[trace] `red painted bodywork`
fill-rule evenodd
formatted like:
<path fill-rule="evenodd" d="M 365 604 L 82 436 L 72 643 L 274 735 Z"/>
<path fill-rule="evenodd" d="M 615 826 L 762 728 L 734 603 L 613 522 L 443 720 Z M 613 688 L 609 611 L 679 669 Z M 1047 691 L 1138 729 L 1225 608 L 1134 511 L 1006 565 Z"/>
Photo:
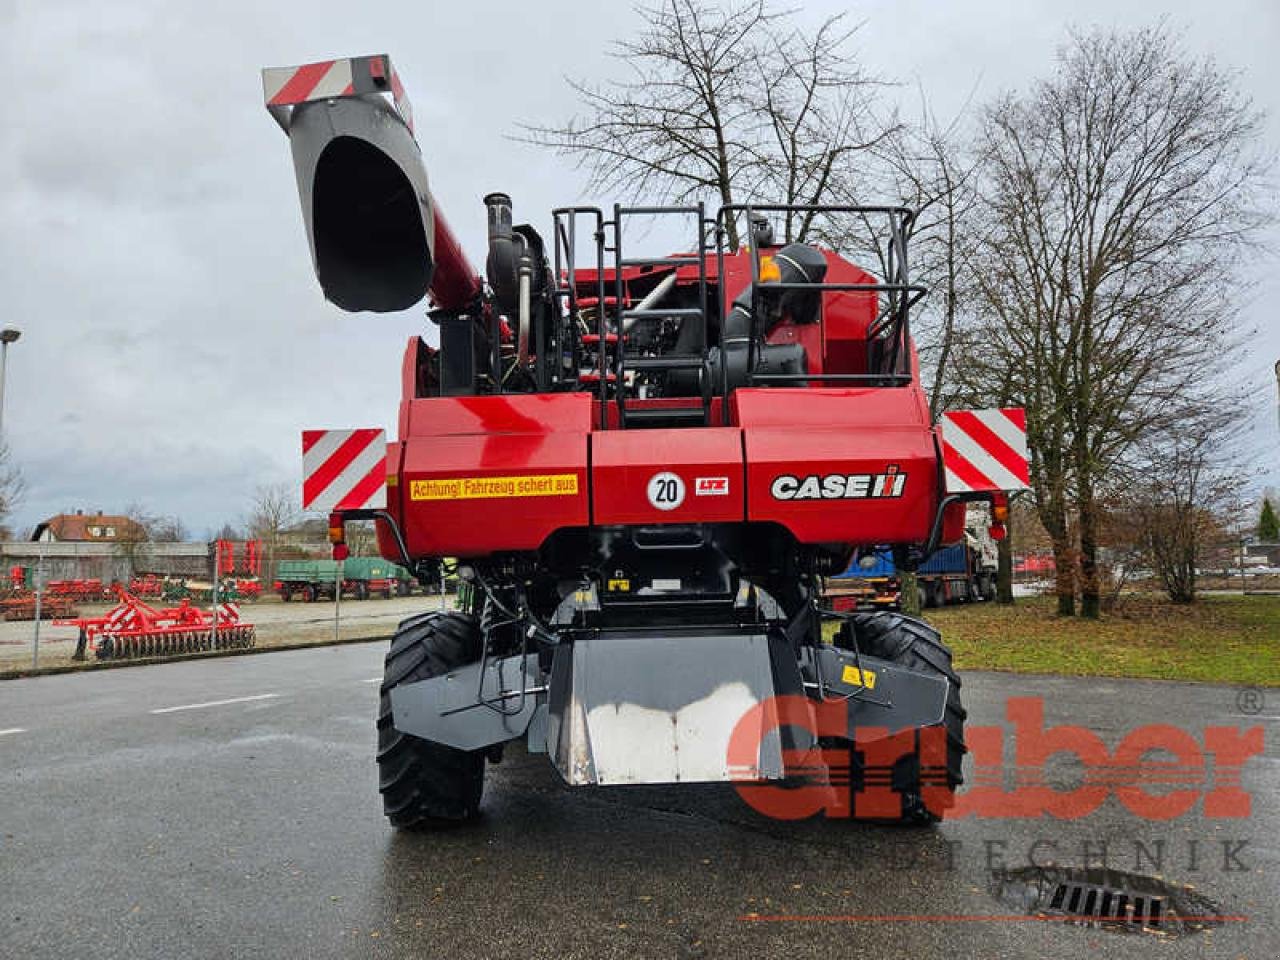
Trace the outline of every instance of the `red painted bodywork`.
<path fill-rule="evenodd" d="M 917 387 L 895 388 L 839 388 L 795 390 L 740 389 L 731 397 L 733 418 L 742 428 L 747 476 L 747 519 L 776 522 L 789 529 L 801 543 L 879 544 L 926 541 L 939 496 L 936 448 L 923 394 Z M 891 465 L 907 477 L 898 498 L 781 500 L 773 498 L 770 487 L 779 475 L 815 476 L 883 473 Z"/>
<path fill-rule="evenodd" d="M 457 238 L 444 217 L 439 206 L 433 199 L 434 215 L 434 244 L 433 253 L 435 264 L 430 291 L 431 300 L 439 308 L 450 310 L 463 310 L 480 295 L 482 287 L 480 276 L 467 258 Z"/>
<path fill-rule="evenodd" d="M 937 437 L 920 384 L 903 387 L 822 386 L 736 389 L 729 399 L 729 423 L 723 426 L 719 401 L 715 401 L 711 427 L 618 430 L 614 403 L 607 406 L 608 429 L 600 429 L 600 405 L 591 392 L 451 397 L 419 397 L 423 348 L 414 336 L 405 354 L 399 442 L 389 444 L 389 511 L 401 525 L 411 555 L 467 557 L 538 549 L 557 529 L 592 526 L 716 522 L 778 523 L 800 542 L 859 545 L 925 543 L 942 494 Z M 866 373 L 866 331 L 878 311 L 875 293 L 824 293 L 823 322 L 799 326 L 781 324 L 768 337 L 774 343 L 797 341 L 806 345 L 810 372 Z M 771 490 L 777 476 L 881 475 L 890 468 L 904 477 L 900 496 L 795 500 L 776 499 Z M 686 497 L 676 510 L 657 510 L 647 499 L 648 480 L 661 471 L 673 471 L 685 481 Z M 508 484 L 561 484 L 571 476 L 576 490 L 538 495 L 490 495 L 484 479 L 517 478 Z M 724 281 L 726 302 L 749 282 L 749 256 L 726 257 Z M 868 274 L 828 252 L 828 282 L 874 282 Z M 446 479 L 486 495 L 415 500 L 414 490 L 464 490 L 421 485 Z M 382 551 L 394 560 L 398 555 L 383 524 Z M 711 494 L 710 489 L 727 478 L 728 494 Z M 591 278 L 582 270 L 576 280 L 586 291 Z M 673 402 L 628 400 L 629 407 Z M 697 282 L 682 269 L 677 283 Z M 698 494 L 698 480 L 708 481 L 706 493 Z"/>
<path fill-rule="evenodd" d="M 596 432 L 591 438 L 594 504 L 593 521 L 599 525 L 615 525 L 708 522 L 742 522 L 745 518 L 743 476 L 742 431 L 731 426 L 697 429 L 697 443 L 691 443 L 688 429 L 617 430 Z M 665 470 L 676 474 L 684 481 L 685 496 L 677 508 L 663 511 L 648 502 L 647 485 L 654 474 Z M 698 479 L 727 479 L 727 485 L 714 484 L 715 493 L 698 493 Z"/>

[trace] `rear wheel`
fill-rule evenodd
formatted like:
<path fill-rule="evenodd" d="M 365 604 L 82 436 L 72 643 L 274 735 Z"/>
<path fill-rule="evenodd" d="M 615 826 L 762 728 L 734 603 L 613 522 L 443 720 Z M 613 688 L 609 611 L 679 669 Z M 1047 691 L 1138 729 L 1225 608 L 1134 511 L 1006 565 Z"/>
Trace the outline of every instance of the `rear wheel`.
<path fill-rule="evenodd" d="M 386 657 L 377 724 L 379 785 L 387 818 L 396 827 L 420 827 L 443 821 L 467 820 L 477 815 L 483 788 L 485 751 L 464 751 L 400 732 L 392 723 L 391 690 L 398 686 L 441 675 L 480 658 L 480 633 L 474 618 L 460 614 L 434 612 L 403 620 Z"/>
<path fill-rule="evenodd" d="M 902 757 L 894 765 L 891 778 L 893 789 L 901 798 L 901 823 L 928 824 L 941 819 L 940 815 L 925 805 L 921 792 L 924 785 L 945 786 L 944 808 L 953 805 L 955 789 L 963 782 L 962 763 L 966 748 L 964 744 L 964 723 L 967 716 L 960 699 L 960 680 L 952 666 L 952 657 L 937 631 L 922 621 L 895 612 L 858 613 L 842 627 L 836 639 L 837 646 L 851 649 L 853 639 L 862 654 L 890 661 L 904 668 L 946 678 L 948 685 L 945 713 L 940 727 L 945 729 L 947 747 L 945 767 L 921 765 L 921 728 L 916 731 L 915 752 Z"/>

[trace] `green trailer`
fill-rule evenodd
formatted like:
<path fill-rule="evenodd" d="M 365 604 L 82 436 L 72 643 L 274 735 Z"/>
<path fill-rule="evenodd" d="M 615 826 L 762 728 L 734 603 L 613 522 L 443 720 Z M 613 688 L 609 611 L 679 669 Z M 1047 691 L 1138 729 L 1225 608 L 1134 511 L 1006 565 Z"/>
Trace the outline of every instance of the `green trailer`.
<path fill-rule="evenodd" d="M 411 575 L 404 568 L 378 557 L 354 557 L 341 562 L 341 587 L 343 596 L 361 600 L 374 596 L 389 598 L 394 595 L 406 595 L 412 582 Z M 333 599 L 339 580 L 339 562 L 329 559 L 312 560 L 284 560 L 277 564 L 274 588 L 284 601 L 290 601 L 297 597 L 305 601 L 313 602 L 324 597 Z"/>

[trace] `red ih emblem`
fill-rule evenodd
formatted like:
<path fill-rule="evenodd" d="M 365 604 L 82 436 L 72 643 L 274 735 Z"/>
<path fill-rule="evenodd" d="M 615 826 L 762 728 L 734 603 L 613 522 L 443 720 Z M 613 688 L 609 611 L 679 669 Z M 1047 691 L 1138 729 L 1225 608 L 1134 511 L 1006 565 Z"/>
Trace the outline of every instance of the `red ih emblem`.
<path fill-rule="evenodd" d="M 729 476 L 719 477 L 698 477 L 695 482 L 695 496 L 716 496 L 729 494 Z"/>

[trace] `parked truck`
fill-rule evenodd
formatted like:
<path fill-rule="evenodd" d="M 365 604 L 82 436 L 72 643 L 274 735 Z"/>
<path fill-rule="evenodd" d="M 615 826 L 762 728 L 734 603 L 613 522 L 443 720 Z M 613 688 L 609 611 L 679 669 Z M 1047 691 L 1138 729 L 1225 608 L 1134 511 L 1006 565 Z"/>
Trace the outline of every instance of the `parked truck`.
<path fill-rule="evenodd" d="M 916 577 L 921 608 L 994 599 L 998 556 L 997 544 L 990 536 L 987 524 L 970 511 L 963 541 L 938 549 L 917 568 Z M 900 609 L 901 585 L 891 549 L 883 548 L 860 554 L 842 574 L 827 581 L 826 596 L 834 610 L 847 611 L 858 609 Z"/>
<path fill-rule="evenodd" d="M 343 595 L 362 600 L 377 595 L 387 598 L 409 594 L 413 578 L 406 569 L 379 557 L 355 557 L 342 561 L 341 584 Z M 297 597 L 308 602 L 313 602 L 323 597 L 334 598 L 338 576 L 338 562 L 331 559 L 313 560 L 287 560 L 278 562 L 274 590 L 287 602 Z"/>

